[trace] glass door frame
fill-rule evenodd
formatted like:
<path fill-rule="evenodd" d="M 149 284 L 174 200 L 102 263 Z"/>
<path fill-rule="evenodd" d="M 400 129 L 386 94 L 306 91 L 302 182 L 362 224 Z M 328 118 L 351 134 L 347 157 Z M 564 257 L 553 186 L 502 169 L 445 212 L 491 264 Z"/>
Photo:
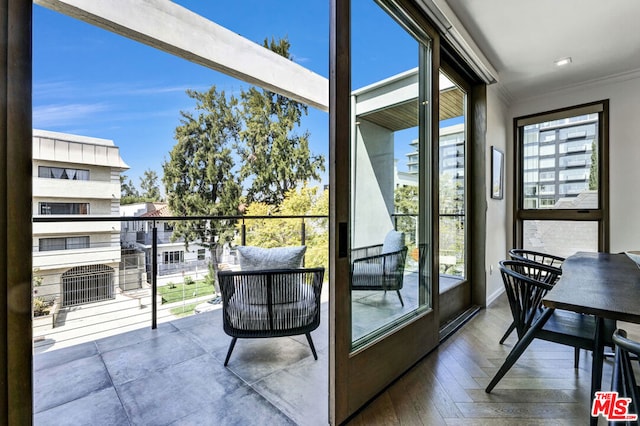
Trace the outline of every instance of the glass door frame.
<path fill-rule="evenodd" d="M 465 139 L 464 146 L 464 216 L 464 257 L 465 261 L 464 268 L 464 278 L 450 291 L 448 296 L 457 299 L 451 302 L 444 299 L 444 303 L 440 303 L 440 319 L 441 339 L 445 338 L 455 330 L 459 324 L 457 320 L 463 313 L 473 305 L 473 292 L 471 287 L 473 283 L 471 276 L 473 258 L 469 255 L 471 241 L 469 229 L 470 219 L 473 211 L 471 202 L 470 173 L 472 131 L 471 126 L 472 84 L 450 64 L 451 60 L 447 57 L 442 57 L 440 65 L 440 72 L 444 73 L 447 78 L 465 93 L 465 101 L 463 106 Z M 451 305 L 458 315 L 447 318 L 442 317 L 448 309 L 443 305 Z M 441 214 L 438 208 L 438 217 Z M 438 156 L 441 153 L 438 148 Z M 442 294 L 438 294 L 439 299 Z M 440 183 L 438 180 L 438 188 Z"/>
<path fill-rule="evenodd" d="M 351 325 L 350 264 L 350 192 L 351 160 L 350 156 L 351 126 L 351 53 L 350 49 L 351 27 L 351 0 L 331 0 L 329 128 L 329 177 L 330 187 L 329 230 L 329 287 L 330 291 L 329 326 L 329 412 L 331 424 L 340 424 L 430 351 L 439 344 L 438 297 L 438 279 L 432 279 L 430 299 L 432 308 L 418 313 L 406 323 L 391 330 L 364 347 L 352 352 Z M 428 120 L 432 123 L 438 123 L 439 105 L 438 99 L 439 85 L 438 73 L 440 68 L 440 39 L 437 32 L 413 2 L 406 0 L 385 0 L 385 4 L 391 7 L 396 19 L 418 28 L 431 38 L 430 74 L 432 78 L 429 87 L 431 97 L 430 118 L 421 116 L 421 121 Z M 437 162 L 431 161 L 428 180 L 434 185 L 425 195 L 430 198 L 431 211 L 428 215 L 431 244 L 428 274 L 432 277 L 438 277 L 438 196 L 437 185 L 439 172 Z M 439 127 L 432 124 L 429 135 L 431 146 L 427 158 L 437 159 Z"/>

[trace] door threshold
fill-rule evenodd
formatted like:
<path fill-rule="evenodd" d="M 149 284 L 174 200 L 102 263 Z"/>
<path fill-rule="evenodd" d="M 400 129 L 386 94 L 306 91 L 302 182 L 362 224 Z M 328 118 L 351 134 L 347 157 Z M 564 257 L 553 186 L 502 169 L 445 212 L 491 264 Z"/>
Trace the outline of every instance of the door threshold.
<path fill-rule="evenodd" d="M 473 305 L 469 308 L 453 319 L 449 321 L 440 328 L 439 334 L 440 344 L 453 334 L 469 320 L 477 313 L 480 311 L 480 306 Z"/>

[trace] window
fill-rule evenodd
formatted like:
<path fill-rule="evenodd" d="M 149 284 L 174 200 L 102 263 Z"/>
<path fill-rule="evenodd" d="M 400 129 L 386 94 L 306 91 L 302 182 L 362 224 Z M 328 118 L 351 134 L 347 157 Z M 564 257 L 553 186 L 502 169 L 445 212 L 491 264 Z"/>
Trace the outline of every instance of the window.
<path fill-rule="evenodd" d="M 41 178 L 63 179 L 72 180 L 89 180 L 89 170 L 69 168 L 64 168 L 44 166 L 39 166 L 39 172 L 38 176 Z"/>
<path fill-rule="evenodd" d="M 166 251 L 168 252 L 163 252 L 164 260 L 163 264 L 172 264 L 183 263 L 184 261 L 184 251 Z"/>
<path fill-rule="evenodd" d="M 74 249 L 90 248 L 90 241 L 89 236 L 81 236 L 79 237 L 69 237 L 47 238 L 43 238 L 39 239 L 39 251 L 67 250 Z"/>
<path fill-rule="evenodd" d="M 39 202 L 39 210 L 41 215 L 85 215 L 89 214 L 89 203 L 61 203 L 43 202 Z"/>
<path fill-rule="evenodd" d="M 205 249 L 198 249 L 197 254 L 197 259 L 200 260 L 205 260 Z"/>
<path fill-rule="evenodd" d="M 169 232 L 174 230 L 174 227 L 167 222 L 164 222 L 164 230 L 165 232 Z"/>
<path fill-rule="evenodd" d="M 607 225 L 604 220 L 608 217 L 608 164 L 603 163 L 603 158 L 608 158 L 608 134 L 604 123 L 608 122 L 608 100 L 514 119 L 516 131 L 516 171 L 520 178 L 516 191 L 517 207 L 513 216 L 516 224 L 515 246 L 565 256 L 571 255 L 577 250 L 591 250 L 608 251 Z M 540 146 L 529 141 L 534 140 L 548 140 L 544 135 L 554 133 L 558 136 L 554 142 L 548 142 Z M 533 146 L 539 147 L 539 169 L 533 169 L 531 160 L 534 156 Z"/>

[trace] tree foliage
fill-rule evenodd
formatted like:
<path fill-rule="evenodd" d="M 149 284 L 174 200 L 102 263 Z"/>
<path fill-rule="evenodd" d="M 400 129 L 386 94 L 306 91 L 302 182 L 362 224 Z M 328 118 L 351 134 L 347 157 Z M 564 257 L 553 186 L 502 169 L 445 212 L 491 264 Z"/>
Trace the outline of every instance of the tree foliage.
<path fill-rule="evenodd" d="M 293 216 L 328 216 L 328 190 L 320 191 L 318 187 L 309 187 L 305 185 L 301 188 L 288 190 L 280 206 L 275 208 L 263 202 L 254 202 L 248 205 L 246 212 L 246 216 L 268 216 L 272 215 Z M 246 244 L 268 248 L 272 247 L 301 245 L 302 218 L 290 219 L 263 218 L 265 219 L 246 219 Z M 328 224 L 326 218 L 305 218 L 305 239 L 304 243 L 307 247 L 305 258 L 305 267 L 328 266 Z"/>
<path fill-rule="evenodd" d="M 223 91 L 218 91 L 213 85 L 207 92 L 188 90 L 187 94 L 196 102 L 195 115 L 189 112 L 181 111 L 181 124 L 176 128 L 174 136 L 177 142 L 170 154 L 170 159 L 163 164 L 164 175 L 163 180 L 166 190 L 168 204 L 174 216 L 226 216 L 237 215 L 240 201 L 241 186 L 234 168 L 232 149 L 237 142 L 240 122 L 236 112 L 237 100 L 232 96 L 228 98 Z M 232 240 L 234 233 L 234 221 L 230 220 L 195 221 L 176 222 L 174 226 L 173 239 L 183 238 L 186 244 L 195 241 L 211 249 L 215 268 L 217 256 L 216 250 L 225 242 Z"/>
<path fill-rule="evenodd" d="M 125 204 L 129 204 L 139 202 L 140 198 L 140 194 L 131 180 L 125 175 L 120 175 L 121 194 L 120 203 L 124 205 Z"/>
<path fill-rule="evenodd" d="M 120 204 L 124 205 L 128 204 L 144 202 L 155 202 L 162 201 L 162 198 L 158 182 L 158 177 L 155 171 L 148 169 L 144 171 L 144 176 L 140 178 L 140 185 L 142 192 L 139 191 L 130 179 L 125 175 L 120 175 L 121 193 Z"/>
<path fill-rule="evenodd" d="M 283 202 L 285 194 L 296 187 L 299 183 L 320 178 L 319 172 L 324 171 L 324 156 L 312 154 L 309 147 L 309 133 L 305 131 L 300 134 L 294 131 L 299 128 L 302 116 L 307 114 L 307 106 L 283 96 L 267 90 L 253 87 L 241 93 L 241 112 L 244 122 L 244 127 L 240 134 L 241 142 L 238 146 L 238 153 L 242 162 L 240 173 L 241 178 L 250 180 L 246 195 L 248 203 L 263 202 L 276 207 Z M 264 46 L 290 60 L 290 42 L 286 39 L 264 41 Z"/>
<path fill-rule="evenodd" d="M 154 202 L 158 202 L 162 199 L 158 181 L 158 177 L 155 171 L 148 169 L 144 171 L 144 175 L 140 179 L 140 187 L 142 191 L 141 196 L 145 201 Z"/>

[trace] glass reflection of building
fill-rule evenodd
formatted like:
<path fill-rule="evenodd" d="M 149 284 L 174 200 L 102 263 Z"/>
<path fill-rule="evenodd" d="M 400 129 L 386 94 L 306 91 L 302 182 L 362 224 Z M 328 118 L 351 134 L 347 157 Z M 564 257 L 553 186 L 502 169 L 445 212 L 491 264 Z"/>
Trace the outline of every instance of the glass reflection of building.
<path fill-rule="evenodd" d="M 590 114 L 525 126 L 524 131 L 524 175 L 524 208 L 553 208 L 562 199 L 574 199 L 581 194 L 585 194 L 597 184 L 594 179 L 590 188 L 591 165 L 595 158 L 594 150 L 597 145 L 597 135 L 598 131 L 597 114 Z"/>

